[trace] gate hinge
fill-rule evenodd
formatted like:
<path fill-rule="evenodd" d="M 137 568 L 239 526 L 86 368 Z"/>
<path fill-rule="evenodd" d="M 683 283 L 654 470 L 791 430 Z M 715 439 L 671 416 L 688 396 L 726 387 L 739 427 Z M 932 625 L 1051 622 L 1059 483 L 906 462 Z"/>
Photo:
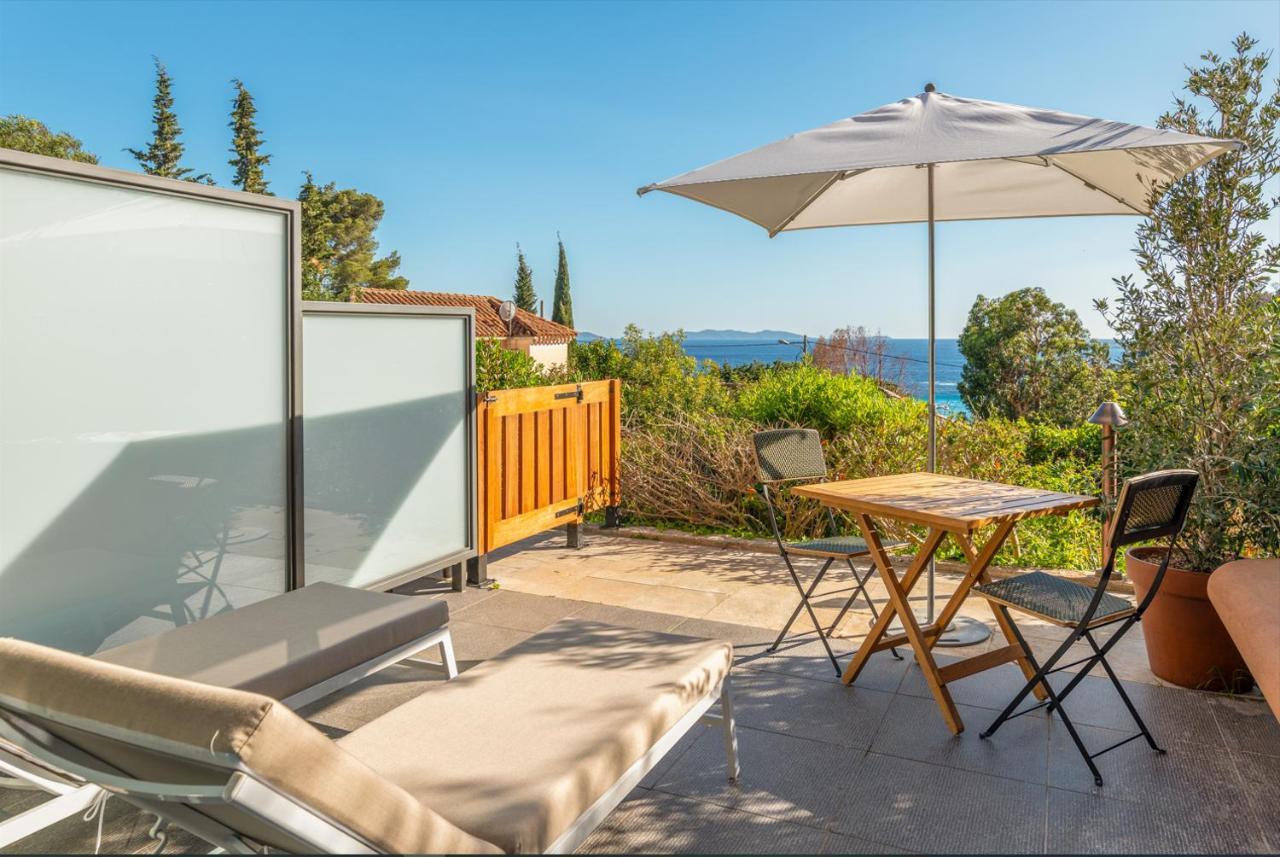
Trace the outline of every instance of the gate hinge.
<path fill-rule="evenodd" d="M 482 400 L 485 404 L 490 404 L 495 402 L 498 400 L 496 396 L 490 394 L 485 396 Z"/>
<path fill-rule="evenodd" d="M 576 506 L 563 509 L 555 513 L 554 517 L 559 518 L 575 514 L 581 517 L 585 514 L 585 505 L 582 499 L 579 499 Z"/>

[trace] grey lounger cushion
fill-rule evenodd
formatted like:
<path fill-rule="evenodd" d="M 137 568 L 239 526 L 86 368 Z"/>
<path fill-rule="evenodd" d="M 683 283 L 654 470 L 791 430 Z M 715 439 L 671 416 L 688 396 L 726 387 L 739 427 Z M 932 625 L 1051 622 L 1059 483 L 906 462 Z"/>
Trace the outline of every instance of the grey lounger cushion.
<path fill-rule="evenodd" d="M 326 583 L 318 583 L 95 654 L 95 660 L 222 687 L 237 688 L 281 700 L 446 626 L 448 619 L 448 604 L 438 600 L 362 590 Z"/>
<path fill-rule="evenodd" d="M 496 853 L 498 849 L 458 829 L 402 789 L 378 775 L 280 703 L 268 697 L 135 670 L 17 640 L 0 638 L 0 704 L 128 775 L 157 782 L 199 784 L 224 784 L 233 765 L 244 765 L 257 778 L 297 802 L 314 808 L 380 850 L 396 853 Z M 272 833 L 251 815 L 233 807 L 206 806 L 203 811 L 237 831 L 283 850 L 308 851 L 306 845 Z M 441 734 L 426 722 L 415 724 L 414 734 Z M 429 756 L 422 756 L 419 763 L 429 765 Z"/>
<path fill-rule="evenodd" d="M 681 718 L 727 676 L 733 657 L 729 643 L 622 628 L 569 618 L 340 738 L 338 745 L 469 833 L 511 852 L 540 852 L 547 848 Z"/>

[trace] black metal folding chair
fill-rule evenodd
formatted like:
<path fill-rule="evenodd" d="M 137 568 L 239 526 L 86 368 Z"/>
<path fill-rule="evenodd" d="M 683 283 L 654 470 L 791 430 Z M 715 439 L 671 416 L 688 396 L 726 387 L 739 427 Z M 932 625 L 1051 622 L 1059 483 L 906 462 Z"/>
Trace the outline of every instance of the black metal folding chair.
<path fill-rule="evenodd" d="M 1192 470 L 1166 470 L 1135 477 L 1124 483 L 1110 527 L 1107 555 L 1096 586 L 1092 588 L 1037 571 L 975 587 L 973 591 L 990 600 L 1008 621 L 1036 673 L 980 737 L 986 739 L 1006 721 L 1043 707 L 1058 714 L 1093 775 L 1098 787 L 1104 782 L 1093 759 L 1142 736 L 1155 751 L 1164 753 L 1143 721 L 1105 656 L 1142 616 L 1159 589 L 1188 510 L 1199 476 Z M 1062 705 L 1064 700 L 1097 664 L 1103 667 L 1140 731 L 1097 752 L 1089 753 Z M 1117 551 L 1128 544 L 1168 539 L 1168 545 L 1149 592 L 1137 606 L 1107 592 Z M 1012 608 L 1073 631 L 1041 666 L 1012 620 L 1008 608 Z M 1078 639 L 1085 639 L 1094 653 L 1066 664 L 1057 664 Z M 1050 683 L 1047 676 L 1080 664 L 1084 665 L 1059 692 Z M 1048 699 L 1022 710 L 1014 710 L 1038 684 Z M 1116 623 L 1124 623 L 1100 646 L 1093 633 Z"/>
<path fill-rule="evenodd" d="M 762 496 L 767 506 L 771 525 L 780 553 L 801 598 L 770 649 L 776 651 L 802 610 L 807 611 L 838 675 L 843 672 L 827 640 L 860 595 L 866 602 L 875 621 L 879 613 L 864 587 L 875 571 L 873 564 L 861 575 L 853 563 L 853 558 L 869 556 L 867 545 L 861 538 L 841 535 L 833 512 L 827 508 L 828 537 L 792 542 L 785 541 L 770 486 L 826 481 L 827 471 L 819 434 L 813 429 L 781 429 L 757 432 L 753 437 Z M 826 632 L 813 611 L 810 599 L 832 565 L 840 559 L 848 565 L 855 584 L 854 590 Z M 803 585 L 792 561 L 793 556 L 826 560 L 807 588 Z M 895 657 L 901 658 L 896 650 L 892 650 Z"/>

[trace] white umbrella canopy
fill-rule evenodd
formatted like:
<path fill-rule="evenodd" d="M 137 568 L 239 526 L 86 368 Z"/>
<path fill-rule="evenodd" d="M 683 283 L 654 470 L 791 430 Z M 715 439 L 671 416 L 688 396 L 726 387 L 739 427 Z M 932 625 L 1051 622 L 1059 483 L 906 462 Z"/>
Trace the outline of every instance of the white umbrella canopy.
<path fill-rule="evenodd" d="M 732 212 L 765 228 L 773 236 L 784 231 L 829 227 L 930 221 L 929 172 L 934 172 L 933 221 L 945 221 L 1081 215 L 1148 215 L 1150 192 L 1182 176 L 1216 156 L 1241 146 L 1237 143 L 1048 110 L 954 96 L 928 89 L 919 95 L 823 126 L 639 189 L 640 195 L 658 189 Z"/>
<path fill-rule="evenodd" d="M 1148 215 L 1155 193 L 1215 157 L 1243 146 L 1239 143 L 1054 111 L 948 95 L 928 84 L 924 93 L 823 126 L 639 189 L 640 196 L 655 190 L 682 196 L 736 214 L 766 229 L 771 238 L 782 232 L 829 227 L 928 222 L 928 471 L 936 467 L 936 326 L 934 225 L 938 221 L 1101 215 Z M 959 622 L 938 640 L 938 645 L 968 645 L 990 635 L 981 622 Z M 934 621 L 934 575 L 929 564 L 928 622 Z"/>

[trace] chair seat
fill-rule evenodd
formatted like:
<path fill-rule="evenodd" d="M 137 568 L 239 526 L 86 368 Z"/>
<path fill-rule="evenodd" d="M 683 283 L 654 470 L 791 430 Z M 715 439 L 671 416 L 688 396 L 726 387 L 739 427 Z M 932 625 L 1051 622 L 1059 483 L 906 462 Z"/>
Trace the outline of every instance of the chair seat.
<path fill-rule="evenodd" d="M 847 536 L 836 536 L 789 543 L 786 546 L 788 552 L 841 557 L 862 555 L 868 553 L 867 543 L 861 537 Z"/>
<path fill-rule="evenodd" d="M 995 602 L 1027 612 L 1052 623 L 1064 626 L 1076 626 L 1083 617 L 1095 593 L 1095 589 L 1060 577 L 1037 571 L 977 586 L 973 591 Z M 1134 612 L 1134 606 L 1124 599 L 1104 592 L 1090 626 Z"/>

